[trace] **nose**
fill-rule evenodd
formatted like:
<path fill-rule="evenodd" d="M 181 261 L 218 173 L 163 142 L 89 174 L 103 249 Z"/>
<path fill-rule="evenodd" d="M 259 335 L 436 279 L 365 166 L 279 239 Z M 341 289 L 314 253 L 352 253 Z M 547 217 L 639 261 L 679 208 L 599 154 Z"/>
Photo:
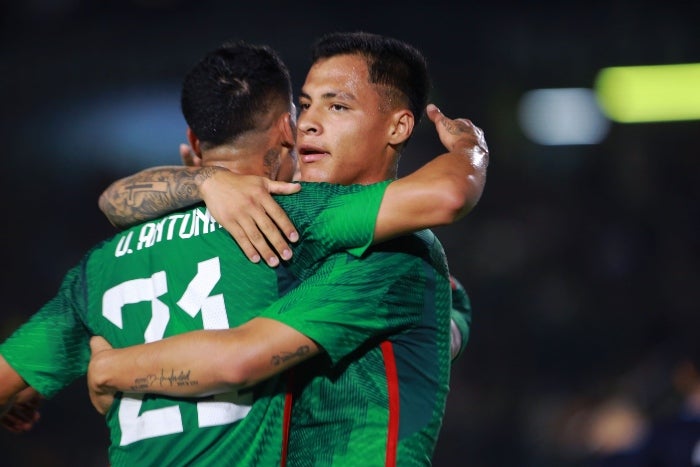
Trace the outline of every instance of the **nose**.
<path fill-rule="evenodd" d="M 316 134 L 320 132 L 321 127 L 318 122 L 318 120 L 314 115 L 310 107 L 299 114 L 297 122 L 297 127 L 298 131 L 304 134 Z"/>

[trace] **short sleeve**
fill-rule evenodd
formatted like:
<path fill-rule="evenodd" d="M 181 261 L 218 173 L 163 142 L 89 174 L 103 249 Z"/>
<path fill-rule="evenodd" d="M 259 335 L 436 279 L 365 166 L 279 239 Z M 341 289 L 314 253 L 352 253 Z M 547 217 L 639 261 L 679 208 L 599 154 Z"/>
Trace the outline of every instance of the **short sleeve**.
<path fill-rule="evenodd" d="M 0 352 L 14 370 L 31 386 L 45 397 L 50 397 L 86 372 L 90 356 L 89 343 L 90 335 L 81 318 L 81 310 L 85 310 L 85 303 L 82 284 L 82 265 L 70 270 L 65 277 L 57 295 L 48 302 L 24 324 L 6 339 L 0 346 Z"/>
<path fill-rule="evenodd" d="M 371 244 L 373 239 L 378 213 L 386 189 L 391 180 L 369 185 L 354 185 L 346 186 L 323 183 L 302 183 L 302 190 L 295 195 L 275 197 L 288 214 L 300 233 L 302 238 L 295 248 L 295 255 L 304 255 L 315 260 L 335 252 L 346 251 L 355 256 L 361 256 Z"/>
<path fill-rule="evenodd" d="M 422 295 L 406 293 L 406 277 L 414 271 L 423 269 L 415 263 L 418 259 L 409 255 L 395 254 L 371 255 L 366 258 L 358 259 L 346 254 L 337 254 L 328 259 L 316 272 L 292 291 L 263 312 L 261 316 L 282 322 L 310 338 L 325 350 L 334 364 L 360 346 L 369 339 L 396 333 L 418 323 L 422 315 Z M 418 290 L 421 284 L 414 284 Z"/>

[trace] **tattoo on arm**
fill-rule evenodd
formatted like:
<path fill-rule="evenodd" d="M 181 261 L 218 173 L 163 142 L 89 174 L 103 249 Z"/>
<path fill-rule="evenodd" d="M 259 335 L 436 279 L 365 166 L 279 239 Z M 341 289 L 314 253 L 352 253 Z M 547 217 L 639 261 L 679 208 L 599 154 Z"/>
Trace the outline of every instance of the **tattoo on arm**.
<path fill-rule="evenodd" d="M 169 212 L 200 202 L 199 186 L 206 180 L 211 177 L 219 170 L 226 170 L 219 167 L 204 167 L 200 168 L 178 167 L 164 167 L 145 170 L 127 178 L 116 181 L 101 195 L 99 202 L 100 208 L 112 223 L 117 227 L 124 228 L 141 222 L 159 217 Z"/>
<path fill-rule="evenodd" d="M 271 362 L 273 366 L 278 366 L 284 363 L 294 359 L 299 359 L 305 357 L 310 351 L 309 346 L 305 345 L 299 347 L 296 351 L 292 352 L 283 352 L 279 354 L 272 357 Z"/>
<path fill-rule="evenodd" d="M 191 370 L 180 370 L 176 372 L 176 370 L 172 369 L 168 372 L 164 369 L 162 369 L 160 375 L 150 374 L 144 377 L 139 377 L 134 379 L 134 384 L 129 388 L 133 391 L 146 391 L 149 389 L 179 386 L 198 386 L 198 381 L 191 378 Z"/>
<path fill-rule="evenodd" d="M 147 392 L 163 388 L 167 388 L 189 386 L 198 386 L 199 382 L 191 377 L 191 369 L 183 369 L 177 370 L 173 369 L 167 370 L 163 367 L 160 374 L 149 374 L 144 376 L 136 377 L 129 389 L 135 392 Z M 304 359 L 310 352 L 310 347 L 306 345 L 299 347 L 296 351 L 290 352 L 283 352 L 272 357 L 271 362 L 273 366 L 279 366 L 285 363 L 293 360 Z"/>

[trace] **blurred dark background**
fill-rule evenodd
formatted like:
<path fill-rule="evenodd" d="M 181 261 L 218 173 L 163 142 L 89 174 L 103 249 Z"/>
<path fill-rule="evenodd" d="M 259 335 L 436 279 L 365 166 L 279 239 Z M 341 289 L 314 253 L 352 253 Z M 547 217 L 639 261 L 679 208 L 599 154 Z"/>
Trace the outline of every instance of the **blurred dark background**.
<path fill-rule="evenodd" d="M 700 148 L 700 122 L 611 124 L 599 144 L 547 146 L 530 141 L 519 125 L 518 110 L 524 92 L 541 88 L 592 88 L 598 70 L 609 66 L 700 62 L 699 2 L 582 1 L 564 2 L 255 2 L 171 0 L 86 1 L 76 0 L 4 0 L 0 7 L 1 127 L 3 151 L 2 192 L 7 207 L 2 234 L 3 275 L 0 338 L 4 338 L 56 292 L 63 274 L 96 242 L 116 232 L 97 210 L 97 197 L 112 180 L 149 166 L 179 163 L 178 143 L 185 141 L 185 125 L 179 110 L 179 85 L 184 74 L 199 57 L 228 38 L 273 45 L 289 65 L 297 92 L 309 67 L 309 45 L 319 34 L 337 30 L 365 30 L 401 38 L 420 48 L 428 58 L 434 83 L 433 101 L 450 117 L 468 117 L 485 130 L 491 153 L 488 183 L 480 204 L 465 220 L 437 231 L 445 247 L 453 274 L 467 287 L 474 309 L 472 336 L 465 354 L 454 366 L 447 412 L 434 459 L 435 466 L 577 466 L 605 448 L 592 427 L 600 408 L 611 404 L 628 409 L 627 425 L 602 437 L 609 442 L 677 411 L 683 400 L 671 382 L 679 342 L 694 341 L 698 331 Z M 0 431 L 0 464 L 16 466 L 106 466 L 107 430 L 89 403 L 82 379 L 45 405 L 42 419 L 33 433 L 19 436 Z M 402 160 L 402 174 L 414 169 L 442 151 L 430 122 L 424 120 Z"/>

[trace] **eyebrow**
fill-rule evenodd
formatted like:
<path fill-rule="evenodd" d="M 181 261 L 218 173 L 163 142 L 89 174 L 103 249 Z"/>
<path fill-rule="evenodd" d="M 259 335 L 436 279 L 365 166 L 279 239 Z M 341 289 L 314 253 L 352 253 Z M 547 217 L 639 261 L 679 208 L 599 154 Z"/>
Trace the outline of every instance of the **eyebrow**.
<path fill-rule="evenodd" d="M 351 93 L 339 91 L 329 91 L 321 95 L 321 100 L 326 100 L 335 98 L 339 98 L 352 101 L 356 100 L 355 95 Z M 306 93 L 302 91 L 299 95 L 299 98 L 305 98 L 311 100 L 311 97 Z"/>

